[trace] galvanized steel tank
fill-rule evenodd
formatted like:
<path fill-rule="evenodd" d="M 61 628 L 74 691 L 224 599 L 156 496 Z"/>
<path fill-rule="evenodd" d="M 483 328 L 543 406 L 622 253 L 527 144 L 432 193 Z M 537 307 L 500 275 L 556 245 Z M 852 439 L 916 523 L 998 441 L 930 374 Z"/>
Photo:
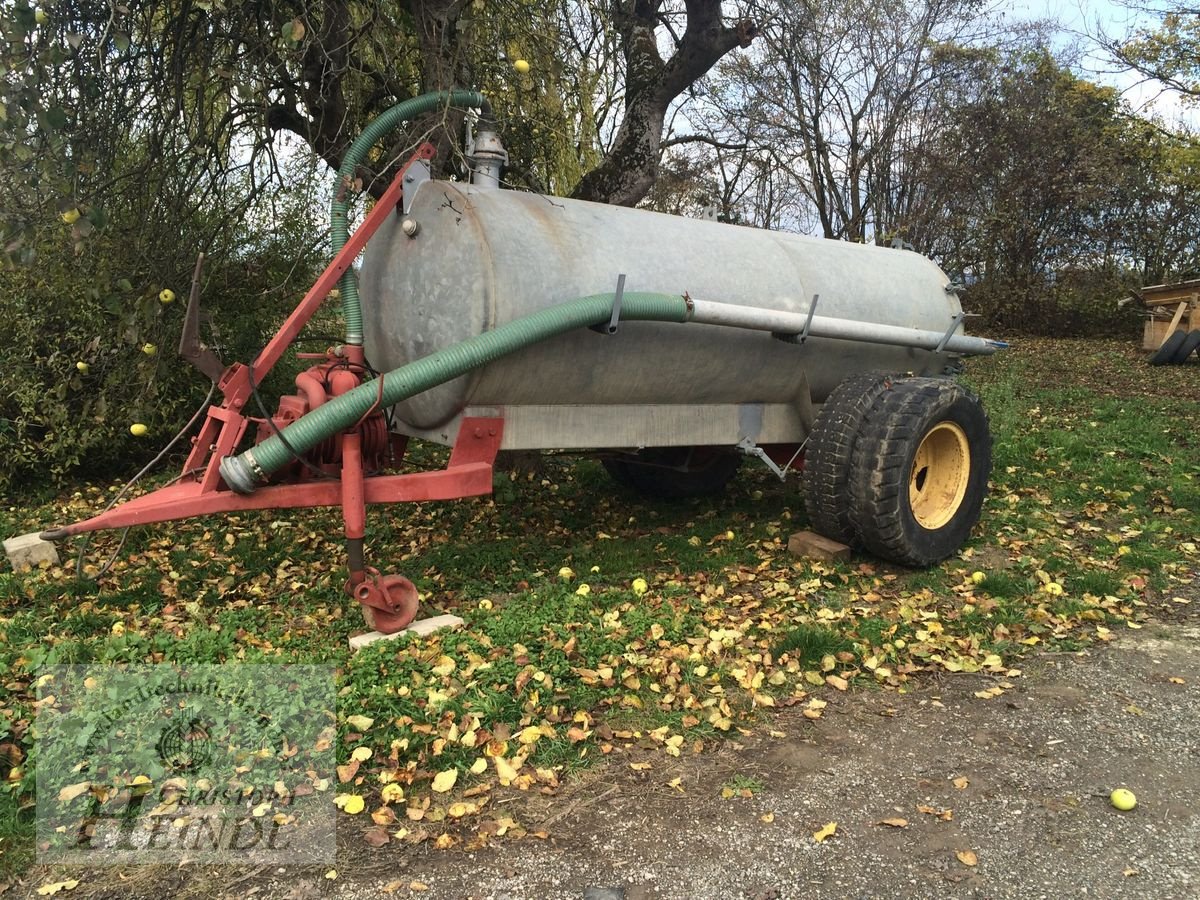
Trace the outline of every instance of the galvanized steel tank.
<path fill-rule="evenodd" d="M 394 216 L 368 244 L 360 277 L 368 358 L 375 368 L 386 371 L 538 310 L 582 296 L 613 291 L 622 273 L 628 290 L 686 294 L 698 299 L 804 313 L 817 294 L 819 315 L 944 332 L 961 309 L 944 272 L 918 253 L 768 231 L 628 208 L 430 180 L 410 198 L 408 218 L 419 227 L 411 238 Z M 695 324 L 628 323 L 614 337 L 583 330 L 539 344 L 398 405 L 395 411 L 401 431 L 446 442 L 453 441 L 462 411 L 504 411 L 506 448 L 611 447 L 732 443 L 747 437 L 759 443 L 802 441 L 811 422 L 811 402 L 820 403 L 845 376 L 860 371 L 940 373 L 952 355 L 902 347 L 815 338 L 798 347 L 765 333 Z"/>

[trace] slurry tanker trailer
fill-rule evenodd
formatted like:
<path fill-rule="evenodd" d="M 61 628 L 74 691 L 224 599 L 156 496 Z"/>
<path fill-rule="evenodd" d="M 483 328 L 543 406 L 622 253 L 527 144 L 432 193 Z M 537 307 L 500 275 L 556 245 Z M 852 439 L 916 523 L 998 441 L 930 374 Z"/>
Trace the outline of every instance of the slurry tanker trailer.
<path fill-rule="evenodd" d="M 417 593 L 409 579 L 367 566 L 363 544 L 367 504 L 446 500 L 490 493 L 496 456 L 500 450 L 566 449 L 595 452 L 615 481 L 646 495 L 677 498 L 719 492 L 746 459 L 780 475 L 801 470 L 805 506 L 815 531 L 903 565 L 926 566 L 957 552 L 979 517 L 990 469 L 991 441 L 987 418 L 977 398 L 953 379 L 965 356 L 994 353 L 1003 343 L 965 335 L 957 288 L 933 262 L 915 252 L 820 239 L 504 189 L 499 178 L 507 157 L 485 98 L 466 91 L 427 95 L 402 103 L 373 122 L 345 155 L 332 208 L 333 260 L 252 364 L 224 364 L 198 340 L 200 264 L 193 281 L 180 352 L 215 381 L 224 401 L 209 408 L 177 482 L 80 522 L 43 533 L 44 539 L 216 513 L 287 507 L 342 506 L 348 557 L 347 591 L 362 604 L 369 625 L 385 633 L 401 630 L 417 615 Z M 347 220 L 356 168 L 373 145 L 402 123 L 442 106 L 479 110 L 468 152 L 470 183 L 432 178 L 433 146 L 421 145 L 351 235 Z M 346 339 L 295 378 L 296 393 L 281 397 L 273 415 L 259 405 L 258 386 L 335 287 L 342 305 Z M 449 464 L 437 472 L 397 472 L 409 438 L 449 445 Z"/>

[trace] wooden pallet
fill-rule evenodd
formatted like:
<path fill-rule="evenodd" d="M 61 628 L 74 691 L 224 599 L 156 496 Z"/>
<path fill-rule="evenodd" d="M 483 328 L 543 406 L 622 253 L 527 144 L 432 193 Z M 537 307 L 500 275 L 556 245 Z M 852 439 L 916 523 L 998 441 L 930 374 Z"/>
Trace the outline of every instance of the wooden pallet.
<path fill-rule="evenodd" d="M 1144 326 L 1143 349 L 1150 351 L 1158 350 L 1169 336 L 1177 330 L 1188 331 L 1200 329 L 1200 279 L 1183 282 L 1151 286 L 1143 289 L 1141 297 L 1151 313 Z"/>

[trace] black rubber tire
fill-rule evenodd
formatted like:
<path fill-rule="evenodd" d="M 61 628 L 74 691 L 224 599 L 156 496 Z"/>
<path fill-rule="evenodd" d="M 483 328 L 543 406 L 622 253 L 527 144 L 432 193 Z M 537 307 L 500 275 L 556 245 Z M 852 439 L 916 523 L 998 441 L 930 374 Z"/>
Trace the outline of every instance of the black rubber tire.
<path fill-rule="evenodd" d="M 1176 355 L 1188 337 L 1188 332 L 1179 330 L 1172 333 L 1149 360 L 1151 365 L 1159 366 L 1174 363 Z"/>
<path fill-rule="evenodd" d="M 647 448 L 632 457 L 602 459 L 602 464 L 616 482 L 644 496 L 672 500 L 720 494 L 738 471 L 743 459 L 739 454 L 704 448 L 679 447 L 675 448 Z"/>
<path fill-rule="evenodd" d="M 1200 329 L 1196 329 L 1187 334 L 1186 338 L 1177 352 L 1173 360 L 1174 364 L 1184 364 L 1190 356 L 1200 348 Z"/>
<path fill-rule="evenodd" d="M 841 382 L 827 398 L 817 414 L 806 445 L 802 485 L 805 507 L 813 530 L 833 540 L 848 544 L 856 543 L 856 532 L 850 517 L 850 471 L 854 446 L 864 418 L 881 394 L 891 388 L 894 378 L 878 373 L 863 373 L 850 376 Z"/>
<path fill-rule="evenodd" d="M 934 378 L 909 378 L 896 381 L 891 391 L 882 392 L 864 420 L 854 449 L 851 470 L 851 518 L 863 547 L 879 557 L 908 566 L 925 567 L 949 557 L 960 549 L 978 520 L 986 493 L 991 467 L 992 438 L 986 413 L 976 396 L 953 380 Z M 917 452 L 927 434 L 945 422 L 956 426 L 965 439 L 967 475 L 962 496 L 946 522 L 929 529 L 916 520 L 910 501 L 910 484 Z M 926 471 L 917 476 L 923 479 L 929 475 Z"/>

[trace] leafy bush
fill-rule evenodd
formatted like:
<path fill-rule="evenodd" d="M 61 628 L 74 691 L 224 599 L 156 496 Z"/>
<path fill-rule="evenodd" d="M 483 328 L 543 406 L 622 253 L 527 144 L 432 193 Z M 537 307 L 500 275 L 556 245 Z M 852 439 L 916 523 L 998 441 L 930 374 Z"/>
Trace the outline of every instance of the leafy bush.
<path fill-rule="evenodd" d="M 40 230 L 33 264 L 0 269 L 0 339 L 9 362 L 0 373 L 0 490 L 72 476 L 127 472 L 150 456 L 184 424 L 206 394 L 208 382 L 176 355 L 196 252 L 202 248 L 211 253 L 204 274 L 202 299 L 215 329 L 202 325 L 203 339 L 217 348 L 226 362 L 253 357 L 308 284 L 315 263 L 312 182 L 274 196 L 283 208 L 248 216 L 222 233 L 201 215 L 138 218 L 136 211 L 112 217 L 79 248 L 73 248 L 62 224 Z M 135 422 L 148 426 L 146 435 L 138 439 L 129 430 Z M 161 304 L 158 293 L 165 288 L 175 292 L 174 302 Z"/>

